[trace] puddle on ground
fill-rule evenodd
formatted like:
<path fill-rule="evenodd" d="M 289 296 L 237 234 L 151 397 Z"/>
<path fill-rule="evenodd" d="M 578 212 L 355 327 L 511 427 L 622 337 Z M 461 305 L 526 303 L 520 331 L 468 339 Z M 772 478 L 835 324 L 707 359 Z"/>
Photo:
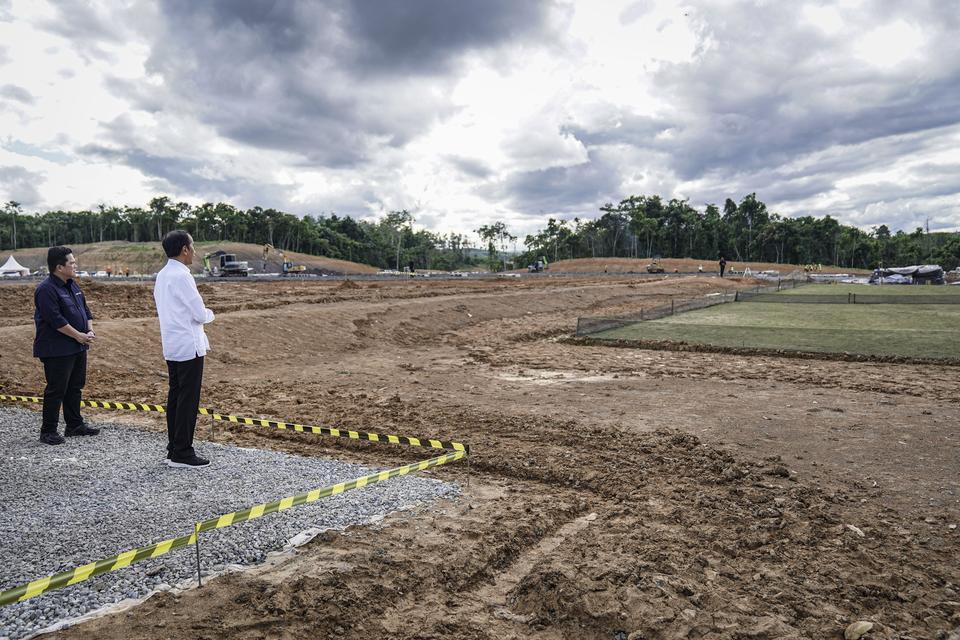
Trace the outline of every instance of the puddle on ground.
<path fill-rule="evenodd" d="M 644 377 L 642 372 L 619 372 L 615 374 L 601 374 L 597 372 L 564 371 L 558 370 L 538 370 L 521 370 L 515 373 L 498 373 L 495 377 L 500 380 L 512 382 L 523 382 L 540 385 L 553 385 L 565 383 L 591 383 L 608 382 L 618 379 Z"/>

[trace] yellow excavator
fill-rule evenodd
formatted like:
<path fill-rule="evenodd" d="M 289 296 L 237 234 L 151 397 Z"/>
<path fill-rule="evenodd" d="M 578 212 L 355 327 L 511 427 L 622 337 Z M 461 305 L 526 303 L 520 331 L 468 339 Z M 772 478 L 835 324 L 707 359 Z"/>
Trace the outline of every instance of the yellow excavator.
<path fill-rule="evenodd" d="M 646 266 L 646 272 L 653 274 L 660 274 L 665 273 L 665 269 L 662 264 L 660 256 L 653 256 L 651 263 Z"/>
<path fill-rule="evenodd" d="M 287 260 L 286 254 L 281 250 L 276 249 L 272 244 L 268 243 L 263 245 L 263 261 L 265 270 L 266 261 L 271 251 L 278 254 L 281 262 L 282 274 L 284 276 L 303 273 L 307 271 L 306 265 L 296 265 L 292 262 Z"/>

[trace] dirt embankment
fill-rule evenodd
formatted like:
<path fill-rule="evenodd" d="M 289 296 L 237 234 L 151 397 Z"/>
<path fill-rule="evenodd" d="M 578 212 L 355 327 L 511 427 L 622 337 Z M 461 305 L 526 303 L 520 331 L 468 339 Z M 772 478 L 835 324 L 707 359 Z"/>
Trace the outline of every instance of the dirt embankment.
<path fill-rule="evenodd" d="M 530 638 L 839 638 L 848 623 L 865 618 L 876 624 L 868 638 L 938 638 L 960 627 L 960 569 L 956 562 L 960 516 L 955 369 L 937 365 L 814 361 L 737 354 L 665 352 L 570 344 L 555 339 L 571 333 L 578 315 L 624 313 L 668 299 L 738 285 L 711 278 L 646 282 L 612 277 L 475 282 L 205 284 L 201 291 L 219 317 L 208 328 L 212 346 L 204 383 L 204 404 L 224 410 L 357 429 L 464 440 L 473 446 L 472 463 L 432 471 L 433 476 L 467 483 L 463 500 L 389 518 L 385 525 L 327 534 L 277 565 L 214 580 L 198 591 L 154 597 L 141 607 L 57 634 L 73 638 Z M 167 387 L 148 287 L 111 284 L 88 290 L 101 338 L 92 354 L 87 397 L 157 401 Z M 420 457 L 418 451 L 235 426 L 218 432 L 219 440 L 310 455 L 331 455 L 381 467 Z M 43 376 L 29 354 L 30 306 L 13 312 L 0 330 L 0 389 L 22 393 L 40 391 Z M 147 414 L 96 414 L 117 421 L 137 421 L 162 430 Z M 30 299 L 10 287 L 0 287 L 0 302 Z"/>
<path fill-rule="evenodd" d="M 93 273 L 100 270 L 109 270 L 117 276 L 128 271 L 132 274 L 151 274 L 160 270 L 167 261 L 159 242 L 141 242 L 112 241 L 92 244 L 69 245 L 78 261 L 78 269 Z M 222 250 L 236 255 L 238 260 L 247 261 L 249 266 L 257 273 L 263 272 L 263 246 L 248 243 L 205 241 L 196 243 L 198 256 L 192 270 L 199 272 L 203 270 L 202 256 L 217 250 Z M 287 259 L 295 264 L 306 266 L 311 273 L 358 274 L 375 273 L 377 269 L 368 265 L 342 260 L 293 252 L 288 252 Z M 20 249 L 13 252 L 19 262 L 34 271 L 46 265 L 47 247 Z M 281 269 L 279 254 L 271 251 L 266 262 L 266 272 L 279 273 Z"/>
<path fill-rule="evenodd" d="M 584 337 L 568 338 L 570 344 L 616 347 L 632 349 L 639 348 L 686 352 L 708 352 L 750 356 L 772 356 L 788 358 L 890 363 L 917 364 L 937 364 L 947 366 L 960 366 L 960 361 L 956 358 L 928 358 L 905 356 L 845 353 L 821 353 L 806 351 L 767 348 L 733 347 L 668 340 L 633 340 L 623 339 L 615 340 Z"/>

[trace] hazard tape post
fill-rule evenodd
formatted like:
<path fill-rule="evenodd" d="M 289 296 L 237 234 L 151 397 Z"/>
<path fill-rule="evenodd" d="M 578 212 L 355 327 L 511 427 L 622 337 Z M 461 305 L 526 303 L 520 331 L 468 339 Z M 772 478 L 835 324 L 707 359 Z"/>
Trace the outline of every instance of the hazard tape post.
<path fill-rule="evenodd" d="M 115 556 L 87 564 L 0 592 L 0 606 L 21 602 L 49 591 L 81 582 L 101 574 L 124 568 L 135 562 L 161 556 L 177 549 L 191 545 L 195 545 L 198 582 L 201 586 L 199 537 L 201 533 L 230 526 L 321 499 L 462 459 L 469 461 L 470 446 L 461 443 L 336 429 L 216 413 L 206 409 L 200 409 L 199 414 L 211 416 L 212 420 L 283 429 L 388 444 L 398 444 L 449 450 L 453 451 L 426 460 L 374 473 L 278 500 L 253 506 L 196 523 L 192 533 L 123 552 Z M 164 406 L 150 404 L 92 401 L 83 401 L 81 406 L 123 410 L 164 412 Z M 0 401 L 40 403 L 40 397 L 0 395 Z"/>

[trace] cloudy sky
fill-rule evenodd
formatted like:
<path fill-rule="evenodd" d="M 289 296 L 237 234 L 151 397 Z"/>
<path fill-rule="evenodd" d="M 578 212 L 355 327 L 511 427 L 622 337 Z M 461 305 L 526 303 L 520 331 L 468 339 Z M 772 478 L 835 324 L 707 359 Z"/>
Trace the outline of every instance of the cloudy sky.
<path fill-rule="evenodd" d="M 260 205 L 299 214 L 335 212 L 363 218 L 406 207 L 426 229 L 465 232 L 499 219 L 520 236 L 543 226 L 547 217 L 595 217 L 599 206 L 634 194 L 686 198 L 697 208 L 753 192 L 781 215 L 829 215 L 864 228 L 885 223 L 893 228 L 960 229 L 960 0 L 796 2 L 722 0 L 681 3 L 652 0 L 115 0 L 100 2 L 0 0 L 0 199 L 21 201 L 27 211 L 112 205 L 142 205 L 160 193 L 188 202 L 227 201 L 241 207 Z"/>

